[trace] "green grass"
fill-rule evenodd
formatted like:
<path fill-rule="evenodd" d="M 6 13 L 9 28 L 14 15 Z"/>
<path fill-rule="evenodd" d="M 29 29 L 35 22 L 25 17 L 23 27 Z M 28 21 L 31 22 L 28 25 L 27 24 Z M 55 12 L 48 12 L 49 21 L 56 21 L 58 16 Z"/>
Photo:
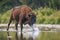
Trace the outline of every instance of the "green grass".
<path fill-rule="evenodd" d="M 58 10 L 46 7 L 42 8 L 44 7 L 41 7 L 39 8 L 36 10 L 37 9 L 33 10 L 36 14 L 37 11 L 38 13 L 36 20 L 36 23 L 39 24 L 60 24 L 60 10 Z M 9 10 L 3 13 L 0 13 L 0 23 L 8 23 L 11 11 Z"/>
<path fill-rule="evenodd" d="M 60 10 L 53 9 L 46 7 L 43 8 L 41 7 L 39 8 L 37 9 L 39 10 L 36 10 L 38 13 L 36 21 L 36 23 L 41 24 L 60 24 Z"/>
<path fill-rule="evenodd" d="M 41 24 L 60 24 L 60 0 L 42 0 L 44 1 L 40 0 L 36 1 L 38 0 L 14 0 L 16 1 L 12 0 L 13 1 L 9 0 L 2 0 L 0 3 L 0 23 L 8 23 L 10 14 L 10 9 L 11 9 L 16 6 L 19 5 L 20 5 L 24 4 L 22 5 L 26 4 L 30 6 L 31 8 L 35 10 L 36 9 L 38 10 L 36 10 L 38 13 L 37 17 L 36 21 L 37 19 L 36 23 Z"/>

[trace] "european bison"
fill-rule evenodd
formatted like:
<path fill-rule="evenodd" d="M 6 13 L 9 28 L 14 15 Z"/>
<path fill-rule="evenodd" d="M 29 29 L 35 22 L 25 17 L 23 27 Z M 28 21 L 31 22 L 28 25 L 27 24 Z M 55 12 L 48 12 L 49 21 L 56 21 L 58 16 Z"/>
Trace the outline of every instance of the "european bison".
<path fill-rule="evenodd" d="M 19 23 L 21 27 L 21 31 L 22 33 L 23 25 L 24 24 L 29 24 L 31 27 L 36 21 L 36 13 L 35 15 L 33 11 L 32 13 L 32 9 L 26 5 L 22 5 L 20 6 L 14 7 L 11 11 L 10 22 L 9 20 L 7 31 L 8 31 L 10 25 L 13 20 L 17 21 L 16 22 L 15 27 L 16 25 L 16 30 L 18 30 L 17 25 L 18 27 L 18 23 Z"/>

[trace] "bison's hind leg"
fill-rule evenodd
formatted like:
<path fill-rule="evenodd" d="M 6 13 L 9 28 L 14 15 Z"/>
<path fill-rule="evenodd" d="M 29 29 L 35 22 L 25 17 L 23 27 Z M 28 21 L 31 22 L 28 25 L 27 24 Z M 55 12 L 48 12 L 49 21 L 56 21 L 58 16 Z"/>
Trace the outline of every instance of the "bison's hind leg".
<path fill-rule="evenodd" d="M 10 18 L 7 29 L 8 32 L 9 28 L 9 27 L 13 19 L 11 18 Z"/>

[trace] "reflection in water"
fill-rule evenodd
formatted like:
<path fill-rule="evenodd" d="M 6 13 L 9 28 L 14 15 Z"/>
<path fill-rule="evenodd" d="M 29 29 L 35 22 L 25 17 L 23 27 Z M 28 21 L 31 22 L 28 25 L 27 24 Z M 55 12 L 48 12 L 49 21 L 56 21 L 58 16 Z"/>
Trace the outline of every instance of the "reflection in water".
<path fill-rule="evenodd" d="M 29 37 L 28 40 L 33 40 L 33 37 Z"/>
<path fill-rule="evenodd" d="M 11 40 L 11 35 L 10 37 L 9 32 L 7 32 L 7 40 Z"/>
<path fill-rule="evenodd" d="M 22 37 L 22 40 L 35 40 L 35 39 L 38 35 L 39 33 L 39 29 L 38 28 L 34 28 L 34 31 L 31 30 L 29 31 L 30 30 L 24 31 L 21 33 L 22 32 L 18 32 L 18 36 L 20 33 L 21 36 L 19 37 Z M 28 38 L 26 39 L 26 35 Z"/>
<path fill-rule="evenodd" d="M 20 40 L 18 38 L 18 33 L 17 31 L 15 35 L 16 39 L 16 40 Z"/>
<path fill-rule="evenodd" d="M 20 40 L 23 40 L 23 33 L 21 32 L 20 36 Z"/>
<path fill-rule="evenodd" d="M 21 33 L 20 36 L 20 40 L 33 40 L 33 37 L 31 35 L 28 39 L 25 37 L 23 37 L 23 33 Z"/>
<path fill-rule="evenodd" d="M 23 32 L 17 32 L 19 31 L 15 32 L 15 40 L 36 40 L 34 39 L 38 36 L 39 32 L 39 29 L 38 28 L 34 28 L 34 31 L 33 31 L 30 29 L 23 30 Z M 10 37 L 9 32 L 7 32 L 8 34 L 7 33 L 8 37 L 8 40 L 11 40 L 11 36 L 10 38 L 9 35 Z M 26 32 L 26 30 L 27 30 L 27 31 Z"/>

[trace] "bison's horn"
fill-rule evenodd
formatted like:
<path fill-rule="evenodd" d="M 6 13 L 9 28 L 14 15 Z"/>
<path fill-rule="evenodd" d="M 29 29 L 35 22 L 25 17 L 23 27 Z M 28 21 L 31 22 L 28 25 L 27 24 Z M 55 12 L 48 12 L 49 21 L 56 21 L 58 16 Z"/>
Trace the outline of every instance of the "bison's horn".
<path fill-rule="evenodd" d="M 33 11 L 34 14 L 37 15 L 38 15 L 38 12 L 37 11 Z"/>

